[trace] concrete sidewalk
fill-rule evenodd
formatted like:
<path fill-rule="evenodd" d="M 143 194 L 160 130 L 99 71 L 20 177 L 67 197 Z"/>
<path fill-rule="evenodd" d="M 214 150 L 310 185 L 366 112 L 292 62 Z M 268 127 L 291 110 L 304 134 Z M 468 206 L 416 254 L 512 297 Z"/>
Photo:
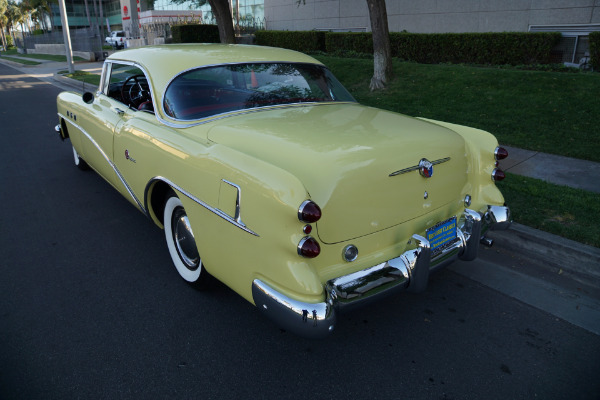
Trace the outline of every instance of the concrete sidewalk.
<path fill-rule="evenodd" d="M 568 186 L 593 192 L 600 193 L 600 163 L 544 153 L 521 149 L 507 146 L 503 146 L 508 150 L 509 154 L 508 158 L 500 162 L 500 166 L 503 171 L 539 179 L 560 185 Z"/>

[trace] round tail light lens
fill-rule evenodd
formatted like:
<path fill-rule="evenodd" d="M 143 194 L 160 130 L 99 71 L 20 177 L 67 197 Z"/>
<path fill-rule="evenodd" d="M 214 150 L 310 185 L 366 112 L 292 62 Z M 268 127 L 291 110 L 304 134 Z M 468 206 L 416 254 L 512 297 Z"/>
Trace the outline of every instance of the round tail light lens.
<path fill-rule="evenodd" d="M 508 156 L 509 155 L 507 150 L 501 147 L 497 147 L 494 153 L 496 161 L 497 160 L 501 160 L 507 158 Z"/>
<path fill-rule="evenodd" d="M 298 254 L 303 257 L 308 258 L 313 258 L 317 257 L 320 253 L 320 245 L 315 239 L 310 236 L 306 236 L 299 242 L 298 247 Z"/>
<path fill-rule="evenodd" d="M 495 168 L 492 173 L 492 179 L 495 181 L 500 181 L 504 179 L 505 178 L 505 174 L 501 169 L 497 168 Z"/>
<path fill-rule="evenodd" d="M 303 222 L 308 223 L 312 223 L 316 222 L 320 219 L 322 215 L 320 207 L 317 204 L 310 200 L 305 200 L 300 206 L 298 212 L 298 219 Z"/>

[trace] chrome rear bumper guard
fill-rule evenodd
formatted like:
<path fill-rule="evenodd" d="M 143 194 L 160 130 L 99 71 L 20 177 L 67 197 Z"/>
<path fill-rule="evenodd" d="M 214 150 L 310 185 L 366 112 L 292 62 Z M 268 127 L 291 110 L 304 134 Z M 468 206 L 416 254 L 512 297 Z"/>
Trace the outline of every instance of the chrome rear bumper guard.
<path fill-rule="evenodd" d="M 307 303 L 292 299 L 275 290 L 259 279 L 253 280 L 252 291 L 253 299 L 258 309 L 276 322 L 279 326 L 301 336 L 312 338 L 322 338 L 327 336 L 335 329 L 337 314 L 358 305 L 362 305 L 400 291 L 421 292 L 426 289 L 430 272 L 446 266 L 459 259 L 469 261 L 476 258 L 482 232 L 488 229 L 506 229 L 510 224 L 510 210 L 503 206 L 489 206 L 487 211 L 483 216 L 474 210 L 466 209 L 461 220 L 462 224 L 458 227 L 456 238 L 442 249 L 432 253 L 429 241 L 425 238 L 416 234 L 412 236 L 412 240 L 416 245 L 414 249 L 406 251 L 398 257 L 360 271 L 330 280 L 325 285 L 325 301 L 316 303 Z"/>

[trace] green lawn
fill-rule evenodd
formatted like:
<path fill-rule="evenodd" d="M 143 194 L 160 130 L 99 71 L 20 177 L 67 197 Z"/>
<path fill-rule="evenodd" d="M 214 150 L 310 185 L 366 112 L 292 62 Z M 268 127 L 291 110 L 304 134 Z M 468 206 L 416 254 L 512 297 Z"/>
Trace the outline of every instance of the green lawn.
<path fill-rule="evenodd" d="M 69 78 L 85 82 L 90 84 L 99 85 L 101 76 L 98 74 L 91 73 L 86 71 L 76 71 L 72 74 L 70 74 L 66 70 L 57 72 L 68 78 Z"/>
<path fill-rule="evenodd" d="M 525 225 L 600 248 L 600 194 L 548 183 L 540 180 L 508 173 L 505 180 L 497 184 L 511 209 L 515 221 Z"/>
<path fill-rule="evenodd" d="M 42 64 L 39 62 L 30 60 L 26 60 L 8 56 L 2 56 L 1 59 L 7 60 L 18 63 L 26 65 L 37 65 Z"/>
<path fill-rule="evenodd" d="M 410 115 L 424 117 L 481 128 L 494 134 L 502 144 L 538 151 L 600 162 L 600 125 L 597 121 L 600 110 L 600 74 L 532 71 L 452 65 L 430 65 L 395 61 L 394 66 L 395 78 L 386 90 L 372 93 L 367 88 L 372 75 L 373 61 L 369 59 L 350 59 L 320 55 L 316 57 L 326 64 L 355 97 L 361 103 Z"/>

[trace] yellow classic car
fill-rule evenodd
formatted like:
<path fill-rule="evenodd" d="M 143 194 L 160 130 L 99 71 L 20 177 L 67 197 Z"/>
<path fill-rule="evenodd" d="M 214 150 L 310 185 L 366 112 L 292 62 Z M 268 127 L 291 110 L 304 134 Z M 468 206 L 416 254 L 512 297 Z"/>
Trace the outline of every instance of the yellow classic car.
<path fill-rule="evenodd" d="M 322 63 L 305 54 L 283 49 L 242 45 L 197 44 L 147 47 L 117 52 L 105 60 L 100 85 L 95 93 L 62 92 L 57 98 L 59 136 L 71 142 L 75 165 L 82 169 L 92 168 L 165 232 L 167 247 L 177 271 L 188 283 L 203 286 L 212 275 L 255 305 L 281 327 L 305 337 L 325 337 L 333 331 L 339 314 L 350 308 L 402 290 L 420 292 L 426 288 L 430 272 L 458 260 L 476 259 L 480 242 L 491 245 L 484 233 L 491 228 L 505 229 L 510 223 L 510 212 L 494 182 L 504 177 L 496 161 L 509 155 L 491 134 L 472 128 L 436 121 L 414 118 L 358 104 Z"/>

